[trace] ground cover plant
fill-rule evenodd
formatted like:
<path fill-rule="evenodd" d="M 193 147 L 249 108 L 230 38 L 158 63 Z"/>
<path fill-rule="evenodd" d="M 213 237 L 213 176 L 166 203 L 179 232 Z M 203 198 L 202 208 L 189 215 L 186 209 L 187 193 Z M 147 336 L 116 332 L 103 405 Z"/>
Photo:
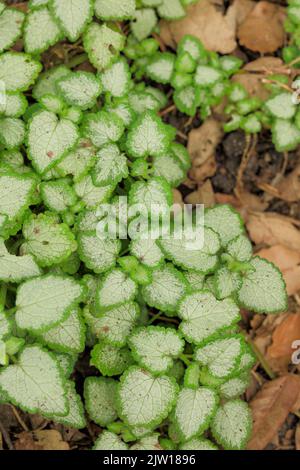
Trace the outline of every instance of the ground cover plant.
<path fill-rule="evenodd" d="M 262 315 L 284 312 L 288 307 L 285 283 L 279 270 L 273 263 L 255 255 L 240 215 L 231 205 L 219 204 L 204 210 L 204 246 L 190 250 L 189 239 L 176 237 L 176 230 L 156 238 L 128 236 L 128 221 L 135 222 L 130 212 L 137 203 L 149 210 L 155 203 L 160 215 L 172 211 L 175 188 L 185 181 L 191 162 L 186 148 L 177 139 L 177 129 L 163 119 L 169 96 L 164 86 L 172 86 L 174 105 L 182 113 L 192 117 L 197 113 L 204 122 L 212 113 L 212 108 L 226 99 L 224 131 L 230 132 L 240 129 L 252 135 L 269 128 L 277 151 L 295 150 L 300 141 L 300 114 L 282 75 L 273 76 L 268 101 L 250 97 L 244 87 L 231 81 L 231 76 L 241 68 L 243 61 L 232 55 L 219 55 L 206 49 L 196 36 L 185 35 L 179 42 L 176 52 L 160 50 L 158 19 L 177 20 L 185 16 L 185 7 L 196 2 L 175 0 L 107 1 L 97 0 L 31 0 L 24 10 L 0 5 L 0 234 L 0 401 L 73 429 L 85 429 L 91 420 L 101 431 L 94 438 L 93 449 L 137 450 L 178 449 L 183 450 L 244 449 L 251 435 L 252 423 L 251 411 L 242 396 L 248 386 L 255 356 L 240 325 L 242 308 Z M 109 203 L 119 229 L 126 236 L 115 239 L 111 236 L 109 218 L 104 238 L 99 235 L 99 225 L 105 220 L 100 208 Z M 45 68 L 43 59 L 48 50 L 63 42 L 68 45 L 64 59 L 59 64 Z M 94 371 L 79 383 L 76 379 L 76 364 L 84 354 Z M 67 55 L 79 44 L 81 54 Z M 83 63 L 89 64 L 86 69 L 77 68 Z M 23 47 L 15 48 L 21 38 Z M 125 196 L 129 206 L 122 206 Z"/>

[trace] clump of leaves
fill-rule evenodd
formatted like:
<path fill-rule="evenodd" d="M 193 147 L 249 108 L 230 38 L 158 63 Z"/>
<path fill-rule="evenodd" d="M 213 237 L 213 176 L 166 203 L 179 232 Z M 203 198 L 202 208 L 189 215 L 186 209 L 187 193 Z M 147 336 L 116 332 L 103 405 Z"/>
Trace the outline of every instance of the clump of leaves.
<path fill-rule="evenodd" d="M 138 43 L 134 38 L 129 38 L 129 46 L 124 50 L 128 57 L 135 59 L 133 70 L 137 78 L 148 77 L 158 83 L 171 85 L 174 90 L 173 99 L 177 109 L 188 116 L 195 116 L 198 112 L 203 121 L 211 114 L 213 108 L 226 100 L 227 104 L 224 110 L 228 117 L 228 121 L 224 125 L 224 130 L 229 133 L 240 128 L 248 134 L 254 134 L 260 132 L 264 126 L 271 130 L 273 143 L 278 151 L 294 150 L 300 142 L 300 115 L 297 111 L 297 101 L 293 95 L 293 90 L 288 85 L 289 78 L 284 75 L 270 75 L 271 82 L 266 84 L 272 95 L 266 104 L 256 97 L 250 97 L 245 88 L 239 83 L 232 81 L 231 77 L 239 70 L 242 64 L 242 60 L 234 56 L 220 56 L 216 53 L 206 50 L 202 43 L 195 36 L 185 35 L 179 43 L 176 54 L 168 52 L 158 52 L 153 43 L 145 42 Z M 296 80 L 292 86 L 300 88 Z"/>
<path fill-rule="evenodd" d="M 290 36 L 288 45 L 282 49 L 282 56 L 284 61 L 289 64 L 292 63 L 292 67 L 299 68 L 300 66 L 300 13 L 299 2 L 296 0 L 289 0 L 287 8 L 287 18 L 285 22 L 285 29 L 289 36 Z"/>
<path fill-rule="evenodd" d="M 274 313 L 286 309 L 286 293 L 281 274 L 273 264 L 252 255 L 252 249 L 239 214 L 228 206 L 217 206 L 205 212 L 204 246 L 191 250 L 189 239 L 179 238 L 175 232 L 155 238 L 139 236 L 127 241 L 131 207 L 141 202 L 148 210 L 154 203 L 163 214 L 171 210 L 173 188 L 183 181 L 190 163 L 186 148 L 175 142 L 176 130 L 163 122 L 157 112 L 166 105 L 166 97 L 160 90 L 134 81 L 123 50 L 131 44 L 114 24 L 93 22 L 93 13 L 102 20 L 127 19 L 134 13 L 134 2 L 122 1 L 103 2 L 52 0 L 43 2 L 31 0 L 28 14 L 14 16 L 17 11 L 0 5 L 0 17 L 8 15 L 11 33 L 1 37 L 2 50 L 8 49 L 23 32 L 25 52 L 3 52 L 0 56 L 0 77 L 6 88 L 6 100 L 0 115 L 0 400 L 74 428 L 85 428 L 85 413 L 103 429 L 94 449 L 217 449 L 240 449 L 245 446 L 251 430 L 251 417 L 247 405 L 239 398 L 247 386 L 250 369 L 254 361 L 251 350 L 238 329 L 240 307 L 263 313 Z M 94 72 L 73 71 L 70 62 L 44 71 L 39 54 L 63 37 L 75 42 L 81 36 Z M 72 375 L 78 357 L 87 347 L 91 348 L 90 362 L 99 372 L 84 381 L 84 399 L 77 393 Z M 102 204 L 109 203 L 116 211 L 118 228 L 126 235 L 115 240 L 106 229 L 104 238 L 98 235 L 99 223 L 103 222 Z M 157 7 L 161 15 L 167 15 L 168 3 L 142 0 L 143 7 Z M 173 56 L 167 54 L 164 66 L 164 82 L 169 72 Z M 152 51 L 157 45 L 150 38 L 142 47 Z M 123 195 L 128 195 L 129 208 L 121 204 Z M 205 437 L 209 429 L 214 442 Z M 183 64 L 193 64 L 182 55 Z"/>

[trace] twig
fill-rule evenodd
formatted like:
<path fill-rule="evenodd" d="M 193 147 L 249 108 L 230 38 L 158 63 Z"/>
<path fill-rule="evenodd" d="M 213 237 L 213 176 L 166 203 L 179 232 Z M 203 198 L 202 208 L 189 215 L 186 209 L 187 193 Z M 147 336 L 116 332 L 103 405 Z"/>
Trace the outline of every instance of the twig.
<path fill-rule="evenodd" d="M 179 324 L 179 321 L 174 318 L 163 316 L 159 316 L 159 319 L 166 322 L 173 323 L 177 325 Z M 152 314 L 153 318 L 154 317 L 158 314 Z M 151 311 L 150 314 L 151 316 Z"/>
<path fill-rule="evenodd" d="M 281 197 L 277 188 L 267 183 L 263 182 L 260 183 L 256 183 L 256 186 L 263 191 L 274 198 L 274 197 L 279 198 Z"/>
<path fill-rule="evenodd" d="M 276 374 L 273 371 L 265 358 L 259 349 L 252 340 L 248 337 L 247 340 L 250 345 L 260 364 L 267 374 L 270 379 L 272 380 L 276 378 Z"/>
<path fill-rule="evenodd" d="M 298 57 L 296 58 L 286 65 L 289 67 L 293 66 L 299 63 L 300 63 L 300 57 Z"/>
<path fill-rule="evenodd" d="M 184 127 L 184 129 L 188 127 L 193 123 L 194 118 L 192 115 L 186 122 L 183 127 Z"/>
<path fill-rule="evenodd" d="M 159 43 L 160 48 L 162 52 L 165 52 L 167 49 L 165 44 L 162 39 L 158 34 L 154 32 L 153 34 L 152 32 L 152 35 Z"/>
<path fill-rule="evenodd" d="M 274 84 L 278 86 L 278 87 L 283 89 L 289 92 L 290 93 L 294 93 L 294 90 L 286 84 L 279 82 L 276 80 L 270 78 L 266 79 L 267 78 L 262 78 L 261 80 L 263 84 Z"/>
<path fill-rule="evenodd" d="M 300 296 L 298 294 L 294 294 L 293 296 L 298 306 L 299 305 L 300 307 Z"/>
<path fill-rule="evenodd" d="M 179 130 L 177 130 L 177 135 L 183 139 L 187 141 L 188 139 L 188 137 L 183 133 Z"/>
<path fill-rule="evenodd" d="M 10 405 L 15 416 L 17 420 L 23 429 L 24 431 L 28 432 L 29 430 L 29 429 L 19 414 L 16 408 L 12 405 Z"/>
<path fill-rule="evenodd" d="M 161 318 L 162 312 L 157 312 L 159 313 L 154 314 L 150 320 L 148 321 L 148 325 L 150 325 L 156 320 Z"/>
<path fill-rule="evenodd" d="M 14 450 L 14 447 L 9 435 L 9 434 L 6 430 L 0 420 L 0 431 L 2 435 L 4 440 L 6 443 L 9 450 Z"/>
<path fill-rule="evenodd" d="M 283 177 L 286 171 L 288 163 L 288 159 L 289 157 L 288 152 L 284 151 L 286 152 L 283 152 L 283 161 L 282 166 L 280 172 L 281 177 Z"/>
<path fill-rule="evenodd" d="M 256 371 L 252 370 L 251 369 L 251 373 L 254 377 L 255 379 L 259 384 L 261 388 L 263 386 L 263 382 L 261 378 L 260 378 L 258 373 Z"/>
<path fill-rule="evenodd" d="M 163 110 L 159 113 L 159 117 L 160 115 L 161 117 L 167 114 L 168 114 L 176 109 L 176 106 L 173 104 L 169 106 Z"/>
<path fill-rule="evenodd" d="M 243 175 L 248 164 L 251 154 L 252 142 L 252 138 L 251 134 L 246 134 L 246 143 L 239 168 L 237 175 L 236 185 L 234 191 L 237 197 L 240 198 L 241 191 L 243 187 Z"/>

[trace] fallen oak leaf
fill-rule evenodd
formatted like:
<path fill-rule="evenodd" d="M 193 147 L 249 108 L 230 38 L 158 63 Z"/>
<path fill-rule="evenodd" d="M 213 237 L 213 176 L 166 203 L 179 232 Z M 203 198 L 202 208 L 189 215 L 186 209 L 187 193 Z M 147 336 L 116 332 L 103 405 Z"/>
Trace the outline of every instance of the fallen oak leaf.
<path fill-rule="evenodd" d="M 294 351 L 292 346 L 295 340 L 300 340 L 300 312 L 293 314 L 288 314 L 281 324 L 276 327 L 273 333 L 272 338 L 272 343 L 269 347 L 267 351 L 267 360 L 272 360 L 273 370 L 276 366 L 276 363 L 280 362 L 280 366 L 287 367 L 292 361 L 292 355 Z"/>
<path fill-rule="evenodd" d="M 295 295 L 300 289 L 300 265 L 297 265 L 292 268 L 287 270 L 283 272 L 283 276 L 286 283 L 288 296 L 289 295 Z"/>
<path fill-rule="evenodd" d="M 188 7 L 186 16 L 182 19 L 170 22 L 164 21 L 160 21 L 160 36 L 165 44 L 174 48 L 183 36 L 187 34 L 193 35 L 202 41 L 204 45 L 207 49 L 225 54 L 233 52 L 237 45 L 235 37 L 236 27 L 236 21 L 233 21 L 233 17 L 232 12 L 229 18 L 221 12 L 220 5 L 216 5 L 216 1 L 208 0 L 200 0 L 202 1 Z"/>
<path fill-rule="evenodd" d="M 67 442 L 63 441 L 61 434 L 55 430 L 38 430 L 30 432 L 24 431 L 17 435 L 17 439 L 15 445 L 16 450 L 70 450 L 69 446 Z"/>
<path fill-rule="evenodd" d="M 196 205 L 197 204 L 204 204 L 205 207 L 209 207 L 214 205 L 215 203 L 215 196 L 214 194 L 212 185 L 210 180 L 209 179 L 204 182 L 204 184 L 198 186 L 197 190 L 193 192 L 186 196 L 185 201 L 185 203 L 190 204 Z"/>
<path fill-rule="evenodd" d="M 276 245 L 278 244 L 283 245 L 293 250 L 300 251 L 300 231 L 294 226 L 289 218 L 276 213 L 268 212 L 262 213 L 254 212 L 249 215 L 246 225 L 251 239 L 255 244 L 264 244 L 270 246 Z"/>
<path fill-rule="evenodd" d="M 238 29 L 237 34 L 240 44 L 253 51 L 264 53 L 269 53 L 274 52 L 278 49 L 283 46 L 285 37 L 284 26 L 284 20 L 285 16 L 282 7 L 265 1 L 259 1 Z"/>
<path fill-rule="evenodd" d="M 300 381 L 300 377 L 295 375 L 290 374 L 265 383 L 262 388 L 250 403 L 253 416 L 253 430 L 252 437 L 247 446 L 247 450 L 263 450 L 272 440 L 285 421 L 288 415 L 292 410 L 296 402 L 299 395 Z"/>
<path fill-rule="evenodd" d="M 286 284 L 288 295 L 293 295 L 300 290 L 300 252 L 298 251 L 292 250 L 282 245 L 274 245 L 274 246 L 260 250 L 257 255 L 270 261 L 277 265 L 281 271 Z"/>
<path fill-rule="evenodd" d="M 247 63 L 243 68 L 243 70 L 250 72 L 262 73 L 266 74 L 270 74 L 287 73 L 286 65 L 283 62 L 279 57 L 269 56 L 260 57 L 259 58 Z"/>
<path fill-rule="evenodd" d="M 222 125 L 212 117 L 204 122 L 205 123 L 198 128 L 194 129 L 189 133 L 188 142 L 188 150 L 192 160 L 192 167 L 189 173 L 189 177 L 196 182 L 202 181 L 209 177 L 214 175 L 216 170 L 215 151 L 217 146 L 221 141 L 223 134 Z"/>
<path fill-rule="evenodd" d="M 250 210 L 257 212 L 265 210 L 267 207 L 267 203 L 262 202 L 261 198 L 254 194 L 248 192 L 242 189 L 239 194 L 239 198 L 231 194 L 215 193 L 215 199 L 217 204 L 229 204 L 236 208 L 236 210 L 240 213 L 245 223 L 248 219 Z"/>
<path fill-rule="evenodd" d="M 213 155 L 207 159 L 203 164 L 198 164 L 194 162 L 191 169 L 189 173 L 189 177 L 194 181 L 198 183 L 202 182 L 206 179 L 211 177 L 216 173 L 217 167 L 214 155 Z"/>
<path fill-rule="evenodd" d="M 257 255 L 270 261 L 277 265 L 281 271 L 285 271 L 294 267 L 300 263 L 300 251 L 293 250 L 284 245 L 276 244 L 269 248 L 265 248 L 256 253 Z"/>
<path fill-rule="evenodd" d="M 217 121 L 211 118 L 205 121 L 199 128 L 194 129 L 189 133 L 188 142 L 188 151 L 192 159 L 192 163 L 202 164 L 209 158 L 213 155 L 217 146 L 220 142 L 223 136 L 223 132 L 221 124 Z"/>
<path fill-rule="evenodd" d="M 247 17 L 256 5 L 256 2 L 252 0 L 234 0 L 232 4 L 228 7 L 227 13 L 226 15 L 228 19 L 228 21 L 231 21 L 234 25 L 238 26 L 244 22 Z"/>
<path fill-rule="evenodd" d="M 240 83 L 252 97 L 257 97 L 264 101 L 269 97 L 270 93 L 264 84 L 264 79 L 265 81 L 267 75 L 271 75 L 277 73 L 281 73 L 284 65 L 281 59 L 276 57 L 262 57 L 248 63 L 242 68 L 240 72 L 236 74 L 232 77 L 232 81 L 236 83 Z"/>
<path fill-rule="evenodd" d="M 291 173 L 277 184 L 276 187 L 279 192 L 278 197 L 288 202 L 297 202 L 300 198 L 300 165 L 297 165 Z"/>

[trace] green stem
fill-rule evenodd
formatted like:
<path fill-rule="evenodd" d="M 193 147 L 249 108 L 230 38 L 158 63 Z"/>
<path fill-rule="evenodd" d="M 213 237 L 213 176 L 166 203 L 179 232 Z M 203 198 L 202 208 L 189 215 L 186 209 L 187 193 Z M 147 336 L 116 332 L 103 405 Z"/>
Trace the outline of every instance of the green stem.
<path fill-rule="evenodd" d="M 78 55 L 72 58 L 69 62 L 65 64 L 68 68 L 73 68 L 77 66 L 82 64 L 83 63 L 88 60 L 88 55 L 85 53 Z"/>
<path fill-rule="evenodd" d="M 156 320 L 160 318 L 162 314 L 163 313 L 159 311 L 157 314 L 153 315 L 153 317 L 148 321 L 148 325 L 150 325 Z"/>
<path fill-rule="evenodd" d="M 119 253 L 119 257 L 121 257 L 128 253 L 129 252 L 129 248 L 127 247 L 123 249 L 124 250 Z"/>
<path fill-rule="evenodd" d="M 10 250 L 13 254 L 17 254 L 19 249 L 22 244 L 23 244 L 24 240 L 25 239 L 21 238 L 19 239 L 12 245 Z"/>
<path fill-rule="evenodd" d="M 12 308 L 8 310 L 5 311 L 7 312 L 4 312 L 8 315 L 11 315 L 15 313 L 17 311 L 17 307 L 13 307 L 15 308 Z"/>
<path fill-rule="evenodd" d="M 6 303 L 7 286 L 6 284 L 2 284 L 0 288 L 0 310 L 4 308 Z"/>
<path fill-rule="evenodd" d="M 187 355 L 182 353 L 182 354 L 179 355 L 179 359 L 181 359 L 187 367 L 190 366 L 191 362 L 188 358 Z"/>

